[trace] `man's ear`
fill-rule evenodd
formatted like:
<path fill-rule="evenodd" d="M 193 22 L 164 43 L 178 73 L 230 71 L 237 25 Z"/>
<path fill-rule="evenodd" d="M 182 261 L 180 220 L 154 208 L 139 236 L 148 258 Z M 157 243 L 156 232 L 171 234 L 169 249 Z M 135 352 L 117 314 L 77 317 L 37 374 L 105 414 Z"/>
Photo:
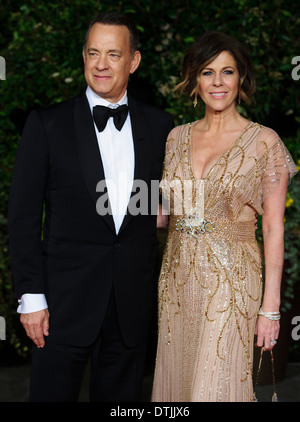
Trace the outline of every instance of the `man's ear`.
<path fill-rule="evenodd" d="M 131 63 L 130 73 L 133 74 L 138 67 L 140 63 L 141 59 L 141 54 L 138 50 L 134 52 Z"/>
<path fill-rule="evenodd" d="M 82 51 L 83 60 L 85 64 L 86 58 L 86 52 L 84 48 Z"/>

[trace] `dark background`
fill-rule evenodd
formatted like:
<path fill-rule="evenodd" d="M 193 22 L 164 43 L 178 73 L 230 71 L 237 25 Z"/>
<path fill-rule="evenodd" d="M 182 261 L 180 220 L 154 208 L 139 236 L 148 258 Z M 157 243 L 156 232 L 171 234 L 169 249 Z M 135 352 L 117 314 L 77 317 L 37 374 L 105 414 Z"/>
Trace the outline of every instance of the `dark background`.
<path fill-rule="evenodd" d="M 299 35 L 300 31 L 300 15 L 298 2 L 275 0 L 271 1 L 232 0 L 215 1 L 185 0 L 136 1 L 86 0 L 43 1 L 2 1 L 0 7 L 0 55 L 6 59 L 6 80 L 0 80 L 0 314 L 6 318 L 6 341 L 0 341 L 0 366 L 27 361 L 30 357 L 30 344 L 25 336 L 16 311 L 17 304 L 13 296 L 7 230 L 7 208 L 10 182 L 15 154 L 24 123 L 31 109 L 38 106 L 46 106 L 77 95 L 86 87 L 83 76 L 82 47 L 84 36 L 90 20 L 100 11 L 116 10 L 129 14 L 139 27 L 140 35 L 141 65 L 130 81 L 129 88 L 134 94 L 172 113 L 177 125 L 200 118 L 203 112 L 200 105 L 195 110 L 190 98 L 179 96 L 172 91 L 179 80 L 180 68 L 185 50 L 197 36 L 208 30 L 218 30 L 228 33 L 242 41 L 251 54 L 255 67 L 257 83 L 257 88 L 252 105 L 238 107 L 241 113 L 252 120 L 271 127 L 279 133 L 297 163 L 300 158 L 300 101 L 299 97 L 300 81 L 292 79 L 292 58 L 300 55 Z M 300 185 L 297 175 L 289 188 L 286 212 L 286 250 L 282 300 L 285 347 L 285 359 L 300 362 L 299 341 L 292 339 L 292 318 L 300 314 L 299 285 L 300 256 L 299 251 Z M 165 243 L 165 233 L 159 231 L 160 254 Z M 261 242 L 260 227 L 256 235 Z"/>

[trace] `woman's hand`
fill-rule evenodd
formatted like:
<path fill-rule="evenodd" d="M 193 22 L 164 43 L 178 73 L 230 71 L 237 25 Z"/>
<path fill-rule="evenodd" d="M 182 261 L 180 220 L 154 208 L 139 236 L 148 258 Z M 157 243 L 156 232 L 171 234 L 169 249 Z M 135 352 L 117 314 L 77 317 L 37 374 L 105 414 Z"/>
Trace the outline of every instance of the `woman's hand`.
<path fill-rule="evenodd" d="M 278 340 L 280 328 L 280 324 L 278 320 L 274 321 L 267 318 L 263 316 L 258 316 L 255 332 L 257 337 L 257 341 L 256 346 L 259 347 L 264 347 L 264 350 L 272 350 Z"/>

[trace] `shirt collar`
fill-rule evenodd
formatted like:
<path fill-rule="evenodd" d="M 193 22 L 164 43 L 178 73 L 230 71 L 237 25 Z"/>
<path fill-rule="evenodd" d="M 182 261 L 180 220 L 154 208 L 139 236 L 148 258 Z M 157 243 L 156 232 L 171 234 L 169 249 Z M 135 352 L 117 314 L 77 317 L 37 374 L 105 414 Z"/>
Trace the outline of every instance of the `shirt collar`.
<path fill-rule="evenodd" d="M 104 99 L 98 95 L 88 86 L 87 85 L 86 94 L 87 98 L 91 109 L 92 110 L 94 106 L 99 105 L 105 106 L 108 107 L 115 108 L 120 105 L 126 104 L 127 105 L 128 104 L 128 100 L 127 91 L 125 93 L 123 97 L 116 103 L 112 103 Z"/>

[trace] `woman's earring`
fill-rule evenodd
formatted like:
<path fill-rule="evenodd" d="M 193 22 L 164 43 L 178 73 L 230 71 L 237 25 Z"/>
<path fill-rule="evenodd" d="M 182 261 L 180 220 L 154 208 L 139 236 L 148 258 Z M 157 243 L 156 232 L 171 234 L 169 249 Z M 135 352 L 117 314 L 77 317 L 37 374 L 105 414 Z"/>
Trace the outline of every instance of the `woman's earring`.
<path fill-rule="evenodd" d="M 197 106 L 197 94 L 195 94 L 195 97 L 193 102 L 194 108 Z"/>
<path fill-rule="evenodd" d="M 242 96 L 242 91 L 241 87 L 243 82 L 241 79 L 239 83 L 238 94 L 238 102 L 239 106 L 241 104 Z"/>

